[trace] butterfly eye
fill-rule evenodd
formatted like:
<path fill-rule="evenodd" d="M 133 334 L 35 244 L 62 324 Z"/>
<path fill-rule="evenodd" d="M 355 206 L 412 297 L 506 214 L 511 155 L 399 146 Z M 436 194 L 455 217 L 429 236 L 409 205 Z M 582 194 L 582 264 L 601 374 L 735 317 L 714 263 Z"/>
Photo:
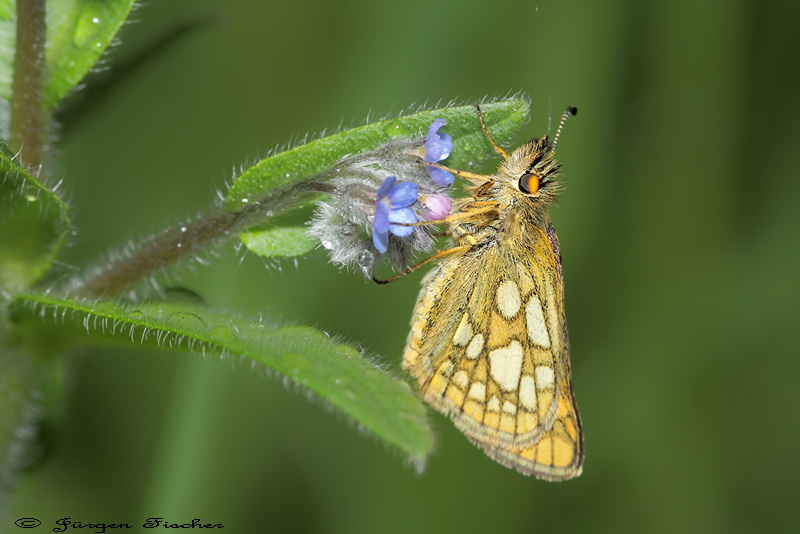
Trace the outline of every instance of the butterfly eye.
<path fill-rule="evenodd" d="M 518 187 L 520 191 L 526 194 L 532 194 L 537 193 L 540 187 L 540 179 L 538 175 L 530 173 L 524 173 L 520 178 L 518 183 Z"/>

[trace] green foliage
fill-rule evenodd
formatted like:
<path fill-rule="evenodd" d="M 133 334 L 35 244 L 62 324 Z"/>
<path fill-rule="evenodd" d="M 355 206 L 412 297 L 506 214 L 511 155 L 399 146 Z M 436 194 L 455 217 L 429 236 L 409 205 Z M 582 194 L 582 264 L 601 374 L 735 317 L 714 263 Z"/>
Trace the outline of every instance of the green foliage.
<path fill-rule="evenodd" d="M 119 304 L 107 301 L 91 303 L 32 294 L 19 296 L 11 307 L 12 315 L 18 326 L 25 334 L 29 345 L 35 345 L 39 354 L 58 354 L 70 348 L 115 344 L 157 347 L 167 350 L 189 350 L 198 355 L 214 355 L 241 359 L 253 366 L 262 365 L 285 376 L 302 389 L 313 393 L 351 418 L 361 426 L 406 453 L 413 462 L 421 463 L 432 450 L 433 440 L 425 418 L 425 409 L 406 383 L 381 370 L 351 346 L 340 343 L 313 327 L 276 325 L 261 321 L 254 321 L 232 314 L 212 311 L 182 303 L 155 303 Z"/>
<path fill-rule="evenodd" d="M 101 56 L 112 42 L 131 11 L 136 0 L 60 0 L 46 2 L 47 45 L 46 60 L 48 68 L 44 99 L 46 109 L 55 109 L 64 98 L 96 65 Z M 1 0 L 0 5 L 0 97 L 7 99 L 11 96 L 12 89 L 15 24 L 15 8 L 13 0 Z"/>
<path fill-rule="evenodd" d="M 303 255 L 314 249 L 318 244 L 317 240 L 308 234 L 306 223 L 311 215 L 314 203 L 314 202 L 269 219 L 268 223 L 257 225 L 239 234 L 242 243 L 252 252 L 264 257 L 290 257 Z"/>
<path fill-rule="evenodd" d="M 70 224 L 66 205 L 55 193 L 45 187 L 34 177 L 17 165 L 5 145 L 0 145 L 0 237 L 0 300 L 28 287 L 53 266 L 56 256 L 69 234 Z"/>

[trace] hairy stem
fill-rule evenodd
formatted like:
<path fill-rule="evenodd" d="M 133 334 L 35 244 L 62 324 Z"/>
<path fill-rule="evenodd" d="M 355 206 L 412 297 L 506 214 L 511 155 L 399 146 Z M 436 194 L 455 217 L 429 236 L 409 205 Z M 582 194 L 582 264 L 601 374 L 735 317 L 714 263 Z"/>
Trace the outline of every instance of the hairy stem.
<path fill-rule="evenodd" d="M 20 154 L 20 160 L 23 166 L 33 169 L 40 168 L 48 147 L 49 118 L 43 102 L 45 67 L 45 44 L 46 34 L 45 11 L 45 0 L 17 0 L 16 6 L 17 12 L 16 43 L 11 103 L 11 144 Z"/>
<path fill-rule="evenodd" d="M 162 269 L 252 226 L 263 223 L 276 216 L 302 204 L 311 196 L 329 192 L 330 186 L 313 179 L 295 183 L 288 187 L 275 192 L 237 212 L 213 211 L 175 228 L 169 229 L 141 244 L 132 252 L 114 260 L 73 289 L 75 295 L 87 297 L 115 297 Z"/>

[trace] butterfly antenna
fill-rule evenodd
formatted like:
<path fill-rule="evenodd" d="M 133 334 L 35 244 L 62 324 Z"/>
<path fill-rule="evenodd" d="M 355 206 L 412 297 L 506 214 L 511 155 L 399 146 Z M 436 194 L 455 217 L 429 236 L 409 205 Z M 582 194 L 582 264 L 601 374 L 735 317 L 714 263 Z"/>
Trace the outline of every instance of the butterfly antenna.
<path fill-rule="evenodd" d="M 551 146 L 551 150 L 555 150 L 563 128 L 568 118 L 577 114 L 577 108 L 573 106 L 569 106 L 563 113 L 558 127 L 552 144 Z"/>
<path fill-rule="evenodd" d="M 477 113 L 480 122 L 481 128 L 483 132 L 489 141 L 492 145 L 495 151 L 504 158 L 508 159 L 509 155 L 495 142 L 488 129 L 484 121 L 483 114 L 480 105 L 476 105 Z"/>

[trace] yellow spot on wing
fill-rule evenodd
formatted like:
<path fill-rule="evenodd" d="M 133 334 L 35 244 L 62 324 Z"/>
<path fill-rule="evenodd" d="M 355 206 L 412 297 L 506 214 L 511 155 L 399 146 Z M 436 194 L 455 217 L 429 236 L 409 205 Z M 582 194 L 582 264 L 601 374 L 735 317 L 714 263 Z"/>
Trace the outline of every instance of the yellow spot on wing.
<path fill-rule="evenodd" d="M 451 384 L 447 389 L 446 395 L 447 399 L 448 399 L 458 406 L 462 406 L 464 402 L 464 392 Z"/>

